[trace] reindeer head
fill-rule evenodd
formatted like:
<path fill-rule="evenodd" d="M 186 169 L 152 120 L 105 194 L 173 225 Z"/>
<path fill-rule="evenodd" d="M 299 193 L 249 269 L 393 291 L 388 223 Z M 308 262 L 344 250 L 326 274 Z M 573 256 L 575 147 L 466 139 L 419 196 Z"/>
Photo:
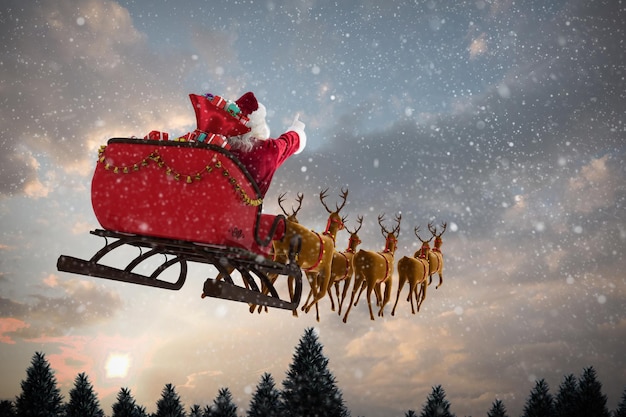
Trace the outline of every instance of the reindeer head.
<path fill-rule="evenodd" d="M 358 227 L 351 231 L 346 225 L 346 229 L 350 234 L 347 251 L 351 252 L 355 252 L 357 247 L 361 242 L 360 238 L 359 238 L 357 233 L 359 232 L 362 226 L 363 218 L 362 214 L 361 216 L 360 214 L 357 218 Z"/>
<path fill-rule="evenodd" d="M 430 251 L 430 246 L 429 244 L 433 238 L 433 236 L 431 236 L 431 238 L 427 240 L 422 239 L 419 235 L 419 226 L 414 227 L 414 232 L 416 236 L 422 243 L 422 245 L 420 249 L 415 253 L 414 257 L 416 257 L 423 258 L 428 256 L 428 252 Z M 431 230 L 431 226 L 429 223 L 429 230 Z"/>
<path fill-rule="evenodd" d="M 378 216 L 378 222 L 381 228 L 381 231 L 386 240 L 385 249 L 384 251 L 394 253 L 396 249 L 397 245 L 397 239 L 399 235 L 400 229 L 401 218 L 401 214 L 395 216 L 396 226 L 392 231 L 388 231 L 382 223 L 384 217 L 384 213 Z"/>
<path fill-rule="evenodd" d="M 344 222 L 346 219 L 341 217 L 339 214 L 341 210 L 345 205 L 347 201 L 348 192 L 347 188 L 345 191 L 342 189 L 341 197 L 343 201 L 342 205 L 336 204 L 336 210 L 334 211 L 330 210 L 324 201 L 327 196 L 326 194 L 329 189 L 326 189 L 320 192 L 320 200 L 322 204 L 327 211 L 330 215 L 328 221 L 327 227 L 325 233 L 331 231 L 331 229 L 335 231 L 340 230 L 344 228 Z"/>
<path fill-rule="evenodd" d="M 300 210 L 302 205 L 303 194 L 298 192 L 296 201 L 298 202 L 298 206 L 295 210 L 292 205 L 291 214 L 288 213 L 282 205 L 286 193 L 281 193 L 278 198 L 278 204 L 288 220 L 294 223 L 298 223 L 296 216 Z"/>
<path fill-rule="evenodd" d="M 431 233 L 435 238 L 434 245 L 437 249 L 441 247 L 442 243 L 442 239 L 441 237 L 445 231 L 447 227 L 447 223 L 443 222 L 441 225 L 442 229 L 441 233 L 437 234 L 437 228 L 433 227 L 432 223 L 428 223 L 428 228 Z"/>

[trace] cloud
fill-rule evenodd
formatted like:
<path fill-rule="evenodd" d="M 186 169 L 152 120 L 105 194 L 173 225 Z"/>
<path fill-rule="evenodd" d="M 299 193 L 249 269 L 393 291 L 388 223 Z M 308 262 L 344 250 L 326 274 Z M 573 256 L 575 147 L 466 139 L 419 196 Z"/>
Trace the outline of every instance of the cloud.
<path fill-rule="evenodd" d="M 28 324 L 21 320 L 9 317 L 10 318 L 0 318 L 0 343 L 11 344 L 16 344 L 15 340 L 10 335 L 21 329 L 29 326 Z"/>
<path fill-rule="evenodd" d="M 1 144 L 0 163 L 3 168 L 0 184 L 2 194 L 25 194 L 36 198 L 48 196 L 50 184 L 45 179 L 49 171 L 60 170 L 87 176 L 91 174 L 95 150 L 109 136 L 145 135 L 153 126 L 165 129 L 181 129 L 192 122 L 189 111 L 182 109 L 184 97 L 174 92 L 178 87 L 163 85 L 160 71 L 178 58 L 175 50 L 158 55 L 150 50 L 145 36 L 134 28 L 128 11 L 115 2 L 92 0 L 76 4 L 70 0 L 42 2 L 32 8 L 10 7 L 9 18 L 3 22 L 2 38 L 12 47 L 3 49 L 0 57 L 5 64 L 0 70 L 1 79 L 14 81 L 2 85 L 3 97 L 12 105 L 0 107 L 0 122 L 5 128 L 5 141 Z M 23 21 L 38 30 L 24 31 Z M 174 103 L 167 101 L 172 96 L 180 100 Z"/>
<path fill-rule="evenodd" d="M 116 292 L 108 290 L 106 286 L 78 279 L 61 280 L 54 275 L 50 275 L 43 281 L 47 287 L 56 291 L 61 291 L 62 295 L 58 296 L 35 294 L 30 296 L 34 301 L 26 303 L 5 299 L 0 299 L 0 315 L 15 320 L 25 323 L 25 325 L 11 330 L 12 334 L 22 340 L 32 340 L 43 336 L 50 337 L 66 335 L 78 328 L 84 328 L 113 319 L 123 306 L 120 296 Z"/>
<path fill-rule="evenodd" d="M 566 191 L 565 198 L 568 206 L 572 207 L 576 212 L 580 212 L 588 214 L 599 209 L 607 208 L 613 205 L 617 195 L 621 189 L 625 189 L 622 185 L 625 178 L 621 175 L 621 171 L 615 164 L 616 161 L 610 161 L 608 154 L 602 157 L 593 159 L 581 168 L 577 176 L 570 178 Z"/>

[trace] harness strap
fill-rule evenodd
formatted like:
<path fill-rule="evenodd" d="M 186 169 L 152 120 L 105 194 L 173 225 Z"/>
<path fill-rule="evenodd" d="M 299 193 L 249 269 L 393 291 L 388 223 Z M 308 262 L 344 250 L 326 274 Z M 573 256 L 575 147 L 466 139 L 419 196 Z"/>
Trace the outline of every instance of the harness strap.
<path fill-rule="evenodd" d="M 316 268 L 320 264 L 323 257 L 324 253 L 323 241 L 321 235 L 318 233 L 313 231 L 314 234 L 318 237 L 320 245 L 319 255 L 316 263 L 312 266 L 306 269 L 304 269 L 306 273 Z"/>
<path fill-rule="evenodd" d="M 386 267 L 385 278 L 383 281 L 385 281 L 386 280 L 389 274 L 390 267 L 388 259 L 384 255 L 385 253 L 389 253 L 389 251 L 385 251 L 383 252 L 377 252 L 378 254 L 382 256 L 385 261 L 385 269 Z"/>

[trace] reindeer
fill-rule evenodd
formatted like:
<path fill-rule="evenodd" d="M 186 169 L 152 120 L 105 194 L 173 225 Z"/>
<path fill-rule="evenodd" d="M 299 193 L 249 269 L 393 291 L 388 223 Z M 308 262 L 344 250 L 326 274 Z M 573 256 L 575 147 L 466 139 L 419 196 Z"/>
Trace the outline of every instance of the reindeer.
<path fill-rule="evenodd" d="M 386 240 L 385 248 L 382 252 L 378 252 L 359 250 L 355 255 L 353 259 L 353 266 L 355 273 L 355 281 L 350 302 L 342 322 L 346 323 L 351 307 L 356 304 L 355 297 L 358 291 L 357 303 L 362 291 L 366 288 L 367 290 L 366 296 L 371 320 L 375 320 L 374 317 L 371 304 L 371 294 L 374 289 L 377 299 L 377 306 L 379 306 L 378 316 L 382 317 L 385 306 L 389 300 L 391 295 L 391 289 L 394 260 L 394 255 L 397 245 L 397 239 L 400 231 L 401 215 L 397 215 L 395 220 L 397 224 L 393 230 L 388 231 L 382 223 L 384 214 L 378 216 L 378 222 L 381 228 L 381 231 Z M 383 282 L 385 285 L 385 293 L 383 298 L 381 292 Z"/>
<path fill-rule="evenodd" d="M 327 291 L 329 282 L 336 235 L 337 231 L 343 228 L 343 220 L 338 213 L 344 207 L 347 201 L 348 190 L 342 192 L 341 197 L 344 202 L 340 205 L 336 205 L 336 210 L 332 211 L 327 207 L 324 201 L 326 197 L 327 188 L 320 193 L 320 200 L 330 215 L 328 219 L 326 230 L 321 234 L 311 230 L 295 222 L 288 220 L 284 238 L 280 241 L 274 241 L 274 248 L 276 256 L 284 256 L 288 253 L 290 240 L 298 234 L 301 238 L 301 248 L 297 256 L 296 262 L 304 271 L 311 286 L 311 302 L 307 301 L 302 308 L 307 313 L 313 305 L 317 306 L 317 302 L 322 298 Z M 319 322 L 319 310 L 317 310 L 317 319 Z"/>
<path fill-rule="evenodd" d="M 297 193 L 296 201 L 298 204 L 297 208 L 291 207 L 291 214 L 283 207 L 282 203 L 284 202 L 286 193 L 281 193 L 278 198 L 278 204 L 286 218 L 288 222 L 298 223 L 297 215 L 302 206 L 302 202 L 304 197 L 303 193 Z M 286 252 L 277 253 L 274 250 L 274 258 L 275 262 L 288 263 L 288 256 Z M 291 299 L 293 299 L 293 277 L 288 277 L 288 286 Z M 277 274 L 268 274 L 268 277 L 273 284 L 279 275 Z M 259 313 L 264 309 L 267 313 L 268 309 L 267 306 L 258 306 L 258 311 Z M 249 311 L 253 313 L 257 306 L 251 303 Z M 297 310 L 293 310 L 293 315 L 297 317 Z M 263 288 L 263 293 L 267 293 L 266 288 Z"/>
<path fill-rule="evenodd" d="M 357 234 L 362 226 L 363 216 L 357 216 L 357 222 L 358 226 L 352 232 L 345 225 L 345 229 L 351 234 L 348 241 L 348 246 L 346 250 L 341 252 L 335 251 L 333 255 L 331 274 L 331 280 L 328 287 L 328 293 L 331 303 L 331 310 L 335 312 L 335 307 L 332 292 L 332 288 L 334 285 L 338 303 L 338 314 L 341 316 L 342 306 L 354 274 L 352 261 L 357 248 L 361 241 Z M 344 284 L 343 290 L 340 296 L 339 284 L 342 280 Z"/>
<path fill-rule="evenodd" d="M 418 313 L 422 303 L 426 297 L 427 279 L 429 276 L 429 262 L 428 258 L 430 251 L 430 246 L 429 244 L 433 237 L 428 240 L 421 239 L 419 235 L 419 227 L 415 227 L 414 232 L 416 236 L 422 243 L 420 249 L 411 257 L 404 256 L 399 260 L 397 265 L 399 280 L 399 285 L 396 300 L 391 315 L 394 316 L 402 288 L 407 281 L 409 282 L 409 291 L 407 299 L 411 304 L 411 312 L 415 315 L 415 309 L 413 299 L 414 295 Z M 419 291 L 416 286 L 420 285 Z"/>
<path fill-rule="evenodd" d="M 434 247 L 429 253 L 429 262 L 430 266 L 429 285 L 432 283 L 432 277 L 435 273 L 439 275 L 439 284 L 434 288 L 438 289 L 443 283 L 443 255 L 441 251 L 442 239 L 441 237 L 445 231 L 447 227 L 447 223 L 443 222 L 441 225 L 442 229 L 441 233 L 437 234 L 437 229 L 429 223 L 428 228 L 431 233 L 435 239 L 434 243 Z"/>

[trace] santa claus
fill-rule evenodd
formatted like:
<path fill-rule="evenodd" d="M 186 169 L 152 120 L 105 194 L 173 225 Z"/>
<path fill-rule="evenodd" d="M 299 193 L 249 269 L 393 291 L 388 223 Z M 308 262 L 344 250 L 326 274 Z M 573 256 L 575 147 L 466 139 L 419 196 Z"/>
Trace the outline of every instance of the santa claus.
<path fill-rule="evenodd" d="M 287 158 L 302 151 L 306 144 L 305 124 L 300 121 L 297 114 L 287 131 L 276 138 L 270 138 L 270 131 L 266 121 L 266 109 L 256 98 L 252 92 L 247 92 L 233 103 L 211 94 L 200 95 L 190 94 L 190 98 L 194 108 L 197 122 L 197 129 L 178 139 L 205 141 L 220 139 L 219 143 L 223 143 L 238 159 L 246 168 L 257 184 L 262 196 L 265 196 L 275 172 Z"/>

